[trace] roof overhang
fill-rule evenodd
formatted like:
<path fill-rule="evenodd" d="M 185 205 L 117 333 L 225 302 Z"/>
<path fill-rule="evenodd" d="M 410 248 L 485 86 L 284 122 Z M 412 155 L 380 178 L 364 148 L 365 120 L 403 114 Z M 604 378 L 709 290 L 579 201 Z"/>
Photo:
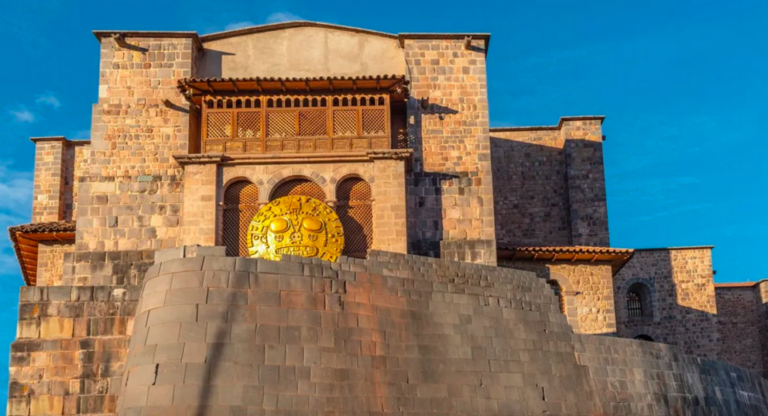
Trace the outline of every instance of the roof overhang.
<path fill-rule="evenodd" d="M 634 254 L 634 249 L 624 249 L 604 247 L 576 246 L 544 246 L 540 247 L 497 247 L 497 256 L 499 260 L 516 261 L 566 262 L 607 263 L 611 265 L 614 276 Z"/>
<path fill-rule="evenodd" d="M 244 93 L 304 93 L 369 92 L 382 92 L 407 97 L 409 81 L 402 75 L 374 75 L 376 76 L 288 78 L 262 77 L 238 78 L 185 78 L 178 81 L 177 88 L 188 100 L 199 105 L 203 95 L 232 95 Z"/>
<path fill-rule="evenodd" d="M 75 222 L 50 222 L 46 223 L 37 223 L 14 226 L 8 228 L 9 233 L 17 258 L 19 262 L 25 283 L 29 286 L 35 286 L 37 282 L 38 247 L 40 242 L 52 241 L 69 242 L 74 242 L 75 238 Z"/>

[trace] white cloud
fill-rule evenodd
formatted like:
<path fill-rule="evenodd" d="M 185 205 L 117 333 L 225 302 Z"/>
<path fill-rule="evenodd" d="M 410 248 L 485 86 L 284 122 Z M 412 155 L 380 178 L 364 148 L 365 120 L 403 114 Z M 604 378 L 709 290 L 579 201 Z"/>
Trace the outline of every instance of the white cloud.
<path fill-rule="evenodd" d="M 58 109 L 61 105 L 59 100 L 52 92 L 48 91 L 43 94 L 37 95 L 35 102 L 40 105 L 45 105 L 55 108 L 53 109 Z"/>
<path fill-rule="evenodd" d="M 303 18 L 297 15 L 293 14 L 289 12 L 278 12 L 270 14 L 266 19 L 265 23 L 269 24 L 276 23 L 291 21 L 297 21 L 304 20 Z"/>
<path fill-rule="evenodd" d="M 7 162 L 0 161 L 0 197 L 0 230 L 6 230 L 8 227 L 29 222 L 30 218 L 33 189 L 33 173 L 11 170 Z M 0 238 L 0 275 L 8 275 L 15 274 L 20 270 L 10 242 L 7 238 Z"/>
<path fill-rule="evenodd" d="M 36 117 L 32 112 L 28 110 L 25 106 L 21 105 L 22 106 L 18 106 L 16 110 L 9 110 L 9 113 L 14 117 L 15 121 L 22 123 L 32 123 L 35 121 Z"/>
<path fill-rule="evenodd" d="M 240 21 L 242 22 L 237 22 L 231 23 L 225 26 L 224 30 L 227 31 L 239 29 L 254 26 L 256 25 L 253 22 L 249 21 Z"/>

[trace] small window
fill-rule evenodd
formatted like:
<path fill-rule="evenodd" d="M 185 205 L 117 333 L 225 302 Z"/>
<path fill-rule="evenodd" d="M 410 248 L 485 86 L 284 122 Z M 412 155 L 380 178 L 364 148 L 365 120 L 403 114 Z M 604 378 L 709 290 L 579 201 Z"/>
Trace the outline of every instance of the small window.
<path fill-rule="evenodd" d="M 639 317 L 643 316 L 642 299 L 640 295 L 637 292 L 631 291 L 627 295 L 627 306 L 629 313 L 629 317 Z"/>
<path fill-rule="evenodd" d="M 648 285 L 640 282 L 636 282 L 629 287 L 626 296 L 626 305 L 629 318 L 649 317 L 653 317 L 652 298 L 651 291 Z"/>

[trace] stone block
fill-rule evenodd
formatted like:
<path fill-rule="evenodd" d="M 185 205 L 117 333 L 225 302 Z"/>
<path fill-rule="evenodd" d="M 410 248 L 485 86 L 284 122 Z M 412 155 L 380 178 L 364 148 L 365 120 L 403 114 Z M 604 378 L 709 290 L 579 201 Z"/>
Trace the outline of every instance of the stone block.
<path fill-rule="evenodd" d="M 33 416 L 56 415 L 62 415 L 63 413 L 64 398 L 61 396 L 42 395 L 38 396 L 32 396 L 29 400 L 29 415 Z"/>
<path fill-rule="evenodd" d="M 191 271 L 200 271 L 205 257 L 187 257 L 189 258 L 172 259 L 161 263 L 160 275 Z"/>
<path fill-rule="evenodd" d="M 258 272 L 262 273 L 279 274 L 286 275 L 303 276 L 303 264 L 278 261 L 260 260 L 259 258 L 258 263 Z"/>
<path fill-rule="evenodd" d="M 158 344 L 175 343 L 179 341 L 179 336 L 182 323 L 171 323 L 173 324 L 159 325 L 152 326 L 148 329 L 148 333 L 146 341 L 146 345 Z"/>
<path fill-rule="evenodd" d="M 176 306 L 165 306 L 162 308 L 151 310 L 146 324 L 150 327 L 157 325 L 178 323 L 191 322 L 197 322 L 197 305 L 178 305 Z"/>
<path fill-rule="evenodd" d="M 166 295 L 164 303 L 165 306 L 184 305 L 188 305 L 205 304 L 208 296 L 208 289 L 199 287 L 172 289 L 166 292 Z"/>
<path fill-rule="evenodd" d="M 205 274 L 206 273 L 195 271 L 185 272 L 177 273 L 173 274 L 172 278 L 171 289 L 175 289 L 195 287 L 202 287 Z"/>
<path fill-rule="evenodd" d="M 202 270 L 207 271 L 228 271 L 235 270 L 236 261 L 241 258 L 229 257 L 225 257 L 221 256 L 219 257 L 206 257 L 203 263 Z"/>
<path fill-rule="evenodd" d="M 185 257 L 185 246 L 176 247 L 160 250 L 155 252 L 154 262 L 158 264 L 171 260 L 176 259 L 180 259 Z"/>
<path fill-rule="evenodd" d="M 182 362 L 187 363 L 205 363 L 208 349 L 208 344 L 199 342 L 188 342 L 184 344 Z"/>
<path fill-rule="evenodd" d="M 147 406 L 160 406 L 171 405 L 173 401 L 173 395 L 174 385 L 154 385 L 149 387 L 148 394 L 147 402 Z M 162 415 L 157 416 L 171 416 L 167 413 L 163 411 Z"/>
<path fill-rule="evenodd" d="M 66 338 L 70 338 L 73 336 L 74 324 L 74 320 L 71 318 L 54 318 L 45 318 L 41 319 L 40 330 L 40 337 L 46 339 Z"/>
<path fill-rule="evenodd" d="M 174 363 L 181 362 L 185 347 L 186 343 L 161 343 L 156 346 L 156 350 L 154 360 L 157 363 Z"/>

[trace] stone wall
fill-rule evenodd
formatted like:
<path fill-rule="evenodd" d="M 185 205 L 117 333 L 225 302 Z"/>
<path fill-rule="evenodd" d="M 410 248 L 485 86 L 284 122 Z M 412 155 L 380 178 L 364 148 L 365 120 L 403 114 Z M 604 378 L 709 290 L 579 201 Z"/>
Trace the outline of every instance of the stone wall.
<path fill-rule="evenodd" d="M 674 347 L 612 338 L 572 334 L 548 286 L 533 273 L 375 251 L 368 260 L 341 259 L 337 264 L 288 256 L 281 262 L 213 256 L 187 257 L 183 250 L 163 254 L 147 273 L 136 318 L 118 405 L 118 414 L 148 413 L 175 414 L 195 412 L 313 414 L 451 414 L 457 411 L 474 414 L 633 415 L 680 414 L 768 414 L 768 381 L 735 367 L 680 354 Z"/>
<path fill-rule="evenodd" d="M 616 317 L 614 307 L 613 279 L 611 264 L 582 262 L 562 262 L 520 261 L 501 261 L 499 266 L 522 270 L 534 271 L 539 277 L 549 282 L 556 282 L 561 288 L 566 307 L 565 314 L 575 332 L 585 334 L 616 334 Z"/>
<path fill-rule="evenodd" d="M 97 414 L 114 414 L 123 370 L 140 287 L 90 287 L 66 287 L 21 287 L 17 338 L 11 346 L 9 400 L 6 414 L 11 416 Z"/>
<path fill-rule="evenodd" d="M 63 270 L 64 254 L 74 252 L 74 242 L 43 241 L 38 244 L 38 253 L 36 286 L 58 286 L 62 285 Z"/>
<path fill-rule="evenodd" d="M 619 272 L 614 278 L 614 294 L 618 335 L 631 338 L 639 335 L 647 335 L 656 341 L 676 345 L 685 353 L 707 358 L 718 358 L 719 344 L 716 301 L 712 270 L 711 247 L 693 247 L 662 249 L 636 250 L 634 256 Z M 647 316 L 629 317 L 626 298 L 629 287 L 637 282 L 649 288 L 651 311 Z"/>
<path fill-rule="evenodd" d="M 438 257 L 441 252 L 440 241 L 457 241 L 446 248 L 449 252 L 455 252 L 462 241 L 468 242 L 466 251 L 477 250 L 479 246 L 470 240 L 486 240 L 491 242 L 483 245 L 490 252 L 472 256 L 473 260 L 495 265 L 495 238 L 493 208 L 493 192 L 490 153 L 486 66 L 486 45 L 484 40 L 473 40 L 467 48 L 464 39 L 430 39 L 426 37 L 415 39 L 403 39 L 406 61 L 411 78 L 411 97 L 408 103 L 408 138 L 410 147 L 414 149 L 413 172 L 407 177 L 408 228 L 409 252 Z"/>
<path fill-rule="evenodd" d="M 494 183 L 494 202 L 496 234 L 501 247 L 529 246 L 561 246 L 566 245 L 609 246 L 608 220 L 602 147 L 602 117 L 563 117 L 558 126 L 507 128 L 499 128 L 491 130 L 491 149 Z"/>
<path fill-rule="evenodd" d="M 177 92 L 176 80 L 194 75 L 193 64 L 197 46 L 193 37 L 179 38 L 128 37 L 121 40 L 106 37 L 101 39 L 99 99 L 93 108 L 92 136 L 89 175 L 80 179 L 76 245 L 78 251 L 154 250 L 176 246 L 180 238 L 179 218 L 181 208 L 182 170 L 171 155 L 187 153 L 189 146 L 189 106 Z M 172 106 L 165 106 L 163 100 L 169 100 Z"/>
<path fill-rule="evenodd" d="M 63 221 L 73 221 L 77 200 L 78 190 L 76 184 L 85 173 L 87 157 L 90 141 L 71 141 L 63 137 L 40 137 L 31 139 L 35 144 L 35 162 L 32 219 L 32 223 Z"/>
<path fill-rule="evenodd" d="M 718 329 L 720 338 L 719 347 L 719 359 L 729 363 L 764 375 L 764 367 L 762 358 L 761 329 L 763 319 L 762 304 L 756 285 L 741 286 L 715 285 Z"/>

